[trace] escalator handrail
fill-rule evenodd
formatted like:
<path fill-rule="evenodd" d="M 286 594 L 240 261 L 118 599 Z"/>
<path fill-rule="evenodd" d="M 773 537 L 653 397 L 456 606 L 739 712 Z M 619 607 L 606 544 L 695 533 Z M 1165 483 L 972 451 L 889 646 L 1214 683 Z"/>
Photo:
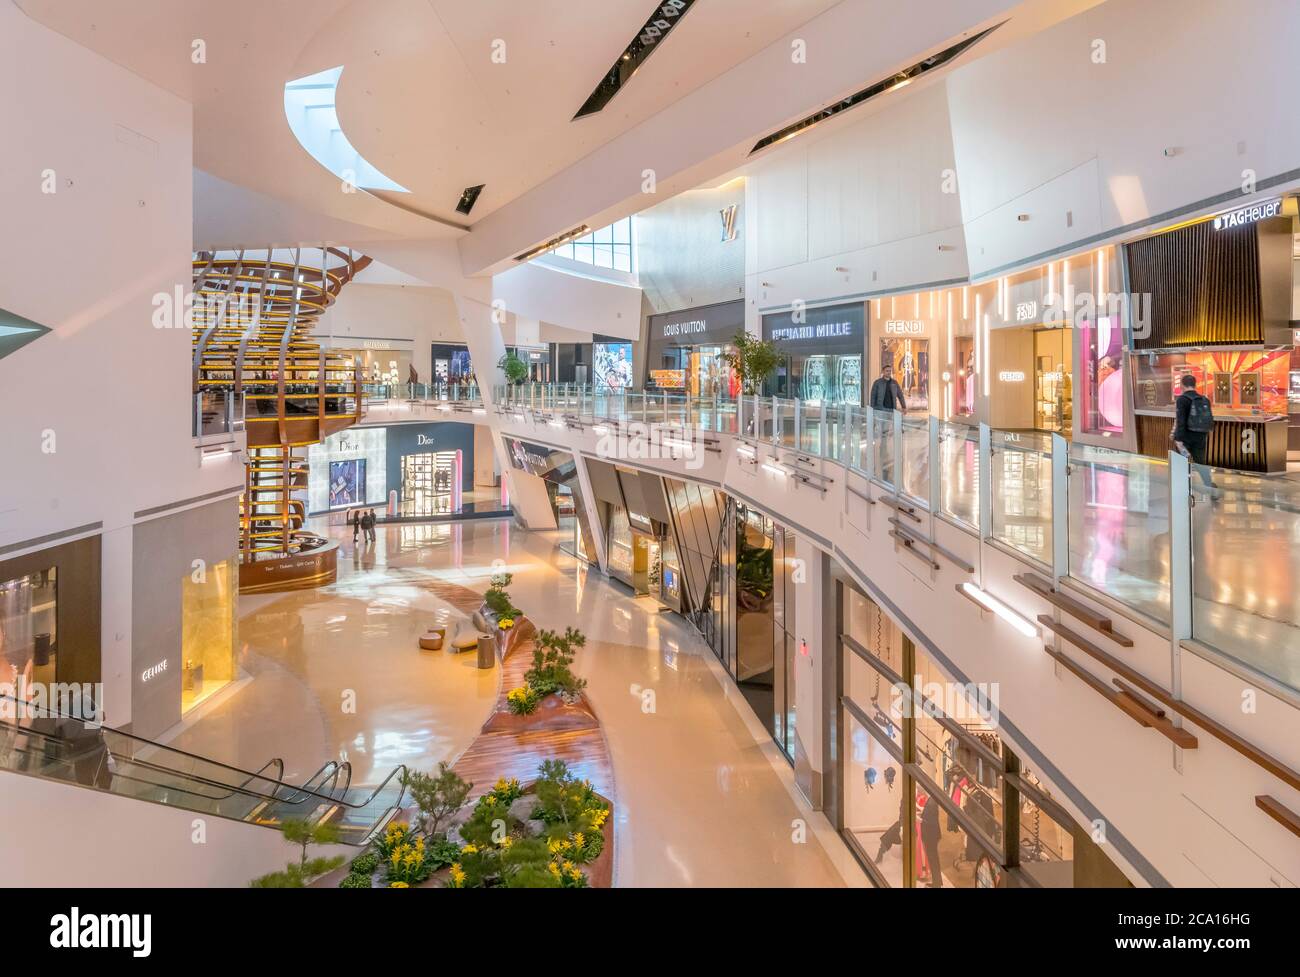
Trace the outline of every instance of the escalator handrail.
<path fill-rule="evenodd" d="M 70 720 L 101 731 L 106 731 L 131 741 L 163 752 L 182 756 L 245 776 L 241 785 L 221 784 L 242 792 L 259 793 L 247 790 L 247 784 L 253 780 L 262 779 L 280 786 L 287 786 L 326 801 L 356 810 L 369 806 L 396 775 L 401 775 L 401 788 L 394 806 L 399 806 L 405 795 L 404 777 L 408 771 L 404 764 L 398 764 L 364 800 L 354 803 L 341 797 L 337 798 L 301 787 L 285 784 L 283 780 L 273 781 L 258 774 L 124 732 L 101 723 L 88 722 L 80 717 L 67 715 L 47 706 L 42 711 L 52 718 Z M 0 700 L 7 700 L 26 708 L 26 704 L 6 693 L 0 693 Z M 176 774 L 202 779 L 193 774 L 172 770 Z M 104 744 L 111 754 L 115 753 L 105 739 Z M 161 765 L 153 764 L 158 769 L 164 769 Z"/>

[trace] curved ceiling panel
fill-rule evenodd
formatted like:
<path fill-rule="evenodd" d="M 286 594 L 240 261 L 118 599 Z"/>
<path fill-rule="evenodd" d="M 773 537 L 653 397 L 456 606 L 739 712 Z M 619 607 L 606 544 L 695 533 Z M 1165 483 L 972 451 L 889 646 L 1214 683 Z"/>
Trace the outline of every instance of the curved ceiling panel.
<path fill-rule="evenodd" d="M 407 192 L 406 188 L 387 177 L 369 162 L 356 150 L 343 131 L 337 113 L 337 89 L 343 70 L 342 65 L 290 81 L 284 87 L 284 108 L 289 127 L 301 146 L 319 163 L 345 183 L 362 189 Z"/>

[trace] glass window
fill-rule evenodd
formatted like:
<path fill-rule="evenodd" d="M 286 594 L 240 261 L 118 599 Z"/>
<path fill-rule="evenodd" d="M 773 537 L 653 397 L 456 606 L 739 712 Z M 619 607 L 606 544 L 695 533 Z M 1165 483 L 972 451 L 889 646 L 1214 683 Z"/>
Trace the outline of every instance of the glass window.
<path fill-rule="evenodd" d="M 845 587 L 843 631 L 895 673 L 901 676 L 904 672 L 903 648 L 904 636 L 893 620 L 871 600 L 849 587 Z"/>
<path fill-rule="evenodd" d="M 1074 838 L 1069 826 L 1058 822 L 1041 806 L 1026 794 L 1021 793 L 1019 856 L 1021 871 L 1039 885 L 1046 888 L 1070 888 L 1074 886 Z"/>
<path fill-rule="evenodd" d="M 1001 887 L 1003 872 L 1002 867 L 962 830 L 925 788 L 918 784 L 915 788 L 916 807 L 915 886 L 936 888 L 947 887 L 964 888 Z"/>
<path fill-rule="evenodd" d="M 903 750 L 903 698 L 889 680 L 851 649 L 845 647 L 843 659 L 843 694 L 869 719 L 875 724 L 881 734 L 890 739 L 899 750 Z"/>
<path fill-rule="evenodd" d="M 632 272 L 632 218 L 627 217 L 555 248 L 550 253 L 567 259 L 626 272 Z"/>
<path fill-rule="evenodd" d="M 237 597 L 237 572 L 231 561 L 226 560 L 209 567 L 202 581 L 195 581 L 191 574 L 182 578 L 182 645 L 184 657 L 182 677 L 182 712 L 186 712 L 229 684 L 236 676 L 235 657 L 235 620 Z"/>
<path fill-rule="evenodd" d="M 843 748 L 845 777 L 843 787 L 843 829 L 859 847 L 865 857 L 872 860 L 890 886 L 904 886 L 904 833 L 909 830 L 909 795 L 901 766 L 875 736 L 873 731 L 860 724 L 852 715 L 847 715 L 844 727 L 845 742 Z"/>
<path fill-rule="evenodd" d="M 50 685 L 56 681 L 57 623 L 57 568 L 52 568 L 0 583 L 0 692 L 18 698 L 28 698 L 34 683 Z"/>

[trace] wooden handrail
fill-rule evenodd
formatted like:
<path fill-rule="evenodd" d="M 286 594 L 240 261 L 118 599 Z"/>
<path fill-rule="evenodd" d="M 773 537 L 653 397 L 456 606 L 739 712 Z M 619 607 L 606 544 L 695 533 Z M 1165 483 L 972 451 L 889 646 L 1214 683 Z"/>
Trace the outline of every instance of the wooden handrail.
<path fill-rule="evenodd" d="M 1050 647 L 1045 647 L 1046 653 L 1113 705 L 1118 708 L 1141 726 L 1153 729 L 1183 749 L 1195 749 L 1199 745 L 1196 737 L 1188 731 L 1174 725 L 1170 719 L 1162 713 L 1153 712 L 1143 700 L 1126 691 L 1116 691 L 1064 654 Z"/>
<path fill-rule="evenodd" d="M 1039 615 L 1038 621 L 1065 639 L 1158 702 L 1180 714 L 1184 719 L 1200 728 L 1295 789 L 1300 790 L 1300 772 L 1250 743 L 1193 706 L 1171 694 L 1126 664 L 1045 615 Z"/>
<path fill-rule="evenodd" d="M 974 566 L 970 564 L 957 555 L 943 547 L 932 539 L 904 525 L 894 517 L 890 517 L 889 521 L 900 532 L 917 542 L 930 547 L 932 552 L 936 552 L 947 559 L 965 572 L 971 574 L 975 572 Z"/>
<path fill-rule="evenodd" d="M 1114 631 L 1111 619 L 1094 611 L 1081 602 L 1063 593 L 1054 587 L 1049 580 L 1031 572 L 1014 575 L 1013 579 L 1037 594 L 1049 603 L 1057 607 L 1101 633 L 1123 647 L 1133 647 L 1134 642 L 1126 636 Z"/>
<path fill-rule="evenodd" d="M 1273 818 L 1298 837 L 1300 837 L 1300 816 L 1269 795 L 1256 795 L 1255 800 L 1256 806 Z"/>
<path fill-rule="evenodd" d="M 915 556 L 928 564 L 936 571 L 941 569 L 941 565 L 934 561 L 933 557 L 928 557 L 914 546 L 914 540 L 900 532 L 894 530 L 890 530 L 889 535 L 901 544 L 904 550 Z"/>

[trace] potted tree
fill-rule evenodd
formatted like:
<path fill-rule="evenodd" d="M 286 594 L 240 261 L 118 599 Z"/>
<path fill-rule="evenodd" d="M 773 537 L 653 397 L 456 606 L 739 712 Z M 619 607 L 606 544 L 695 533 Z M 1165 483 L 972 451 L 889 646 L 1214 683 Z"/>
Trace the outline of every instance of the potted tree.
<path fill-rule="evenodd" d="M 773 372 L 780 361 L 780 357 L 774 344 L 741 331 L 732 340 L 733 350 L 722 354 L 722 358 L 727 362 L 739 380 L 744 394 L 755 394 L 759 392 L 762 382 Z"/>

